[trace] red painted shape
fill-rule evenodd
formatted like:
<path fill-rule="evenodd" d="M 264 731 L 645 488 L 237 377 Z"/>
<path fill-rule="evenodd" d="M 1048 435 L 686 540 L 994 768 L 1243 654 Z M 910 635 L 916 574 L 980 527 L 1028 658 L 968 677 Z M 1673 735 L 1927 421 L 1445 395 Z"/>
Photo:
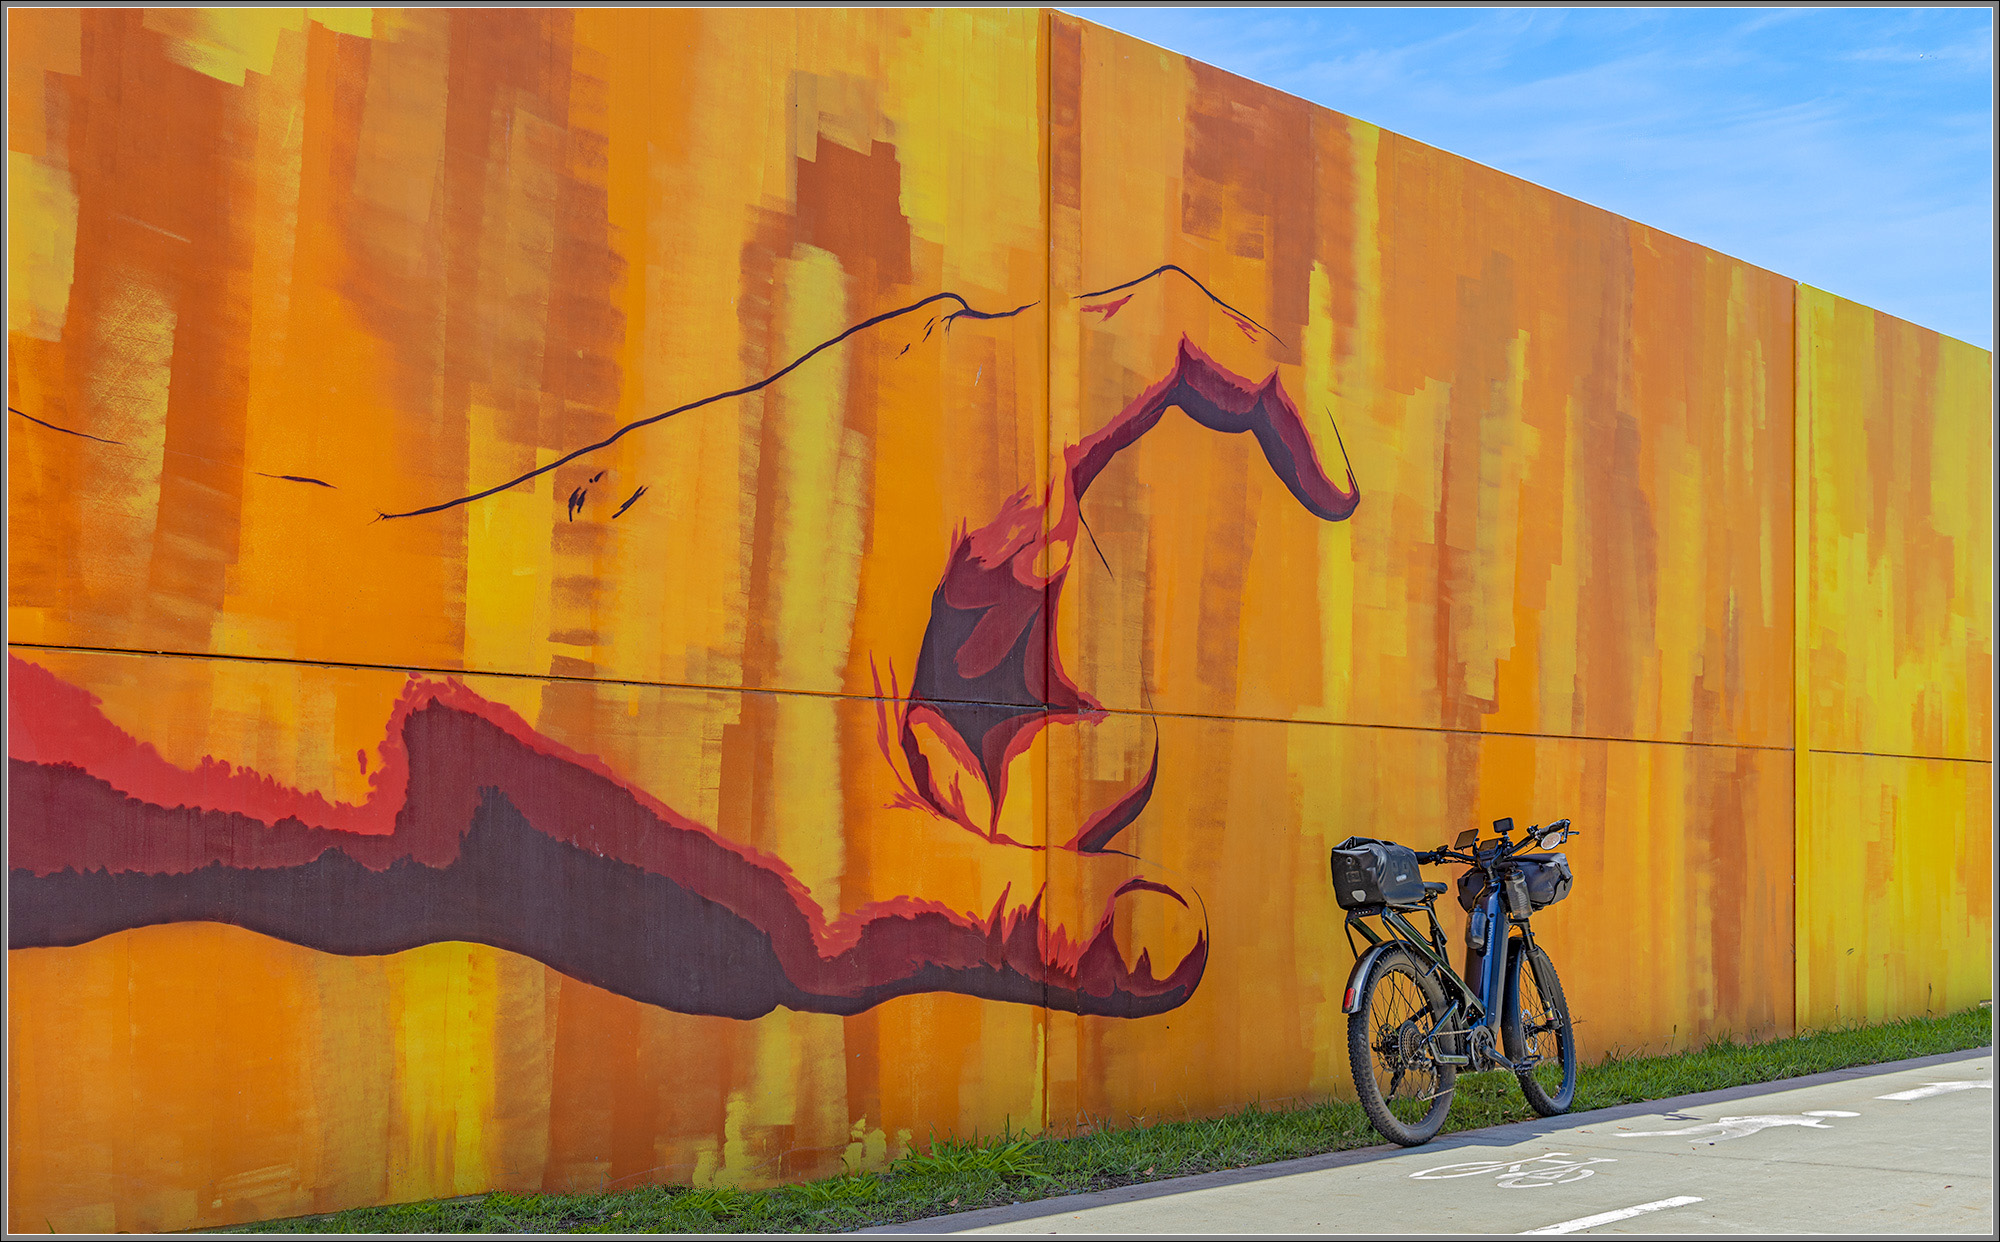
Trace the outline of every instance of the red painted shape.
<path fill-rule="evenodd" d="M 1146 775 L 1139 784 L 1091 816 L 1064 848 L 1086 853 L 1099 852 L 1107 848 L 1111 840 L 1134 821 L 1150 800 L 1158 773 L 1159 748 L 1156 740 L 1154 753 Z"/>
<path fill-rule="evenodd" d="M 184 806 L 229 809 L 272 823 L 291 818 L 313 826 L 362 835 L 384 835 L 393 831 L 393 809 L 401 802 L 408 769 L 401 747 L 400 724 L 414 705 L 415 679 L 394 708 L 368 801 L 358 805 L 329 800 L 320 794 L 290 788 L 256 772 L 206 757 L 192 770 L 169 764 L 152 745 L 137 740 L 104 717 L 96 697 L 17 656 L 10 655 L 8 685 L 9 715 L 8 756 L 14 759 L 79 766 L 134 797 L 165 807 Z"/>
<path fill-rule="evenodd" d="M 351 838 L 394 838 L 394 845 L 349 840 L 339 848 L 376 869 L 404 856 L 434 865 L 453 856 L 467 820 L 406 822 L 400 817 L 410 798 L 410 758 L 406 746 L 406 727 L 414 715 L 436 705 L 483 722 L 529 751 L 610 783 L 662 823 L 705 836 L 749 862 L 783 876 L 802 899 L 806 891 L 777 857 L 726 841 L 619 777 L 601 760 L 548 739 L 506 706 L 488 701 L 457 681 L 410 675 L 391 711 L 368 798 L 359 805 L 329 800 L 317 792 L 298 790 L 253 770 L 205 756 L 192 771 L 172 764 L 103 716 L 98 698 L 19 656 L 9 655 L 9 758 L 79 768 L 137 801 L 164 808 L 188 808 L 237 814 L 270 826 L 272 839 L 326 831 L 322 849 Z M 11 867 L 43 874 L 66 867 L 172 873 L 222 860 L 236 866 L 262 866 L 255 853 L 212 857 L 148 856 L 145 842 L 70 835 L 53 824 L 43 833 L 10 833 Z M 561 840 L 642 865 L 640 858 L 619 855 L 608 824 L 578 823 L 559 834 L 537 821 L 537 827 Z M 278 848 L 273 865 L 291 865 L 292 847 Z M 446 756 L 444 763 L 462 762 L 462 756 Z"/>
<path fill-rule="evenodd" d="M 336 803 L 208 758 L 194 771 L 178 768 L 104 718 L 94 697 L 35 664 L 12 656 L 10 690 L 15 729 L 10 768 L 10 863 L 16 885 L 51 876 L 184 875 L 214 867 L 261 874 L 308 867 L 328 853 L 342 854 L 376 874 L 408 862 L 435 869 L 448 886 L 465 834 L 486 791 L 502 792 L 534 831 L 580 850 L 577 875 L 527 877 L 536 883 L 563 883 L 566 900 L 589 904 L 596 870 L 634 867 L 663 876 L 762 929 L 784 974 L 799 991 L 837 1009 L 839 1000 L 879 991 L 948 990 L 1019 997 L 993 978 L 994 960 L 1019 979 L 1047 988 L 1058 1006 L 1113 1013 L 1185 999 L 1206 966 L 1205 937 L 1166 977 L 1155 977 L 1147 954 L 1128 967 L 1115 944 L 1110 903 L 1079 946 L 1042 919 L 1043 896 L 1009 912 L 1002 901 L 983 919 L 910 895 L 870 904 L 827 925 L 817 904 L 780 860 L 726 841 L 616 776 L 603 763 L 544 737 L 505 707 L 485 700 L 455 681 L 410 677 L 380 752 L 395 782 L 378 780 L 361 806 Z M 282 934 L 308 946 L 340 939 L 303 912 L 299 927 Z M 333 825 L 343 820 L 389 829 L 361 833 Z M 480 904 L 480 892 L 459 892 L 451 899 Z M 911 983 L 928 970 L 935 983 Z"/>
<path fill-rule="evenodd" d="M 1125 305 L 1132 300 L 1133 294 L 1128 294 L 1124 297 L 1105 303 L 1085 306 L 1080 309 L 1087 313 L 1101 313 L 1107 322 Z"/>
<path fill-rule="evenodd" d="M 1065 469 L 1050 481 L 1044 504 L 1033 503 L 1025 490 L 1008 497 L 991 523 L 956 536 L 935 598 L 913 686 L 897 711 L 902 767 L 896 768 L 908 801 L 993 840 L 1007 793 L 1008 767 L 1041 729 L 1058 721 L 1080 722 L 1097 717 L 1103 707 L 1065 673 L 1052 629 L 1080 528 L 1080 503 L 1095 479 L 1118 453 L 1132 446 L 1175 407 L 1205 428 L 1229 434 L 1248 432 L 1257 440 L 1271 469 L 1307 511 L 1326 521 L 1343 521 L 1355 511 L 1361 497 L 1349 463 L 1344 488 L 1328 474 L 1295 406 L 1274 371 L 1260 383 L 1229 371 L 1182 336 L 1172 369 L 1094 434 L 1065 450 Z M 987 784 L 989 820 L 978 824 L 965 812 L 964 799 L 933 777 L 910 726 L 923 721 L 941 734 L 954 730 L 964 745 L 950 748 Z M 1099 851 L 1138 813 L 1151 789 L 1151 777 L 1142 787 L 1094 816 L 1067 845 L 1083 852 Z M 1006 704 L 1006 718 L 995 720 L 953 704 Z M 883 746 L 893 768 L 898 760 Z"/>

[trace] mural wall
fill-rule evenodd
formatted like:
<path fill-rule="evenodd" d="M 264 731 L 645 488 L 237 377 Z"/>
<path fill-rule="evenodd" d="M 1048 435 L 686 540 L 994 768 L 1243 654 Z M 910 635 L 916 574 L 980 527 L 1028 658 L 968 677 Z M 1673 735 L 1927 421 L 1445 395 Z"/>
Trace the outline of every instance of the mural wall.
<path fill-rule="evenodd" d="M 490 1189 L 597 1189 L 657 1181 L 756 1185 L 879 1164 L 929 1137 L 1347 1094 L 1338 1001 L 1350 958 L 1324 876 L 1327 847 L 1354 832 L 1428 846 L 1495 816 L 1576 820 L 1577 894 L 1538 921 L 1596 1055 L 1979 1000 L 1990 968 L 1990 356 L 1509 177 L 1068 17 L 1044 12 L 9 11 L 9 1228 L 168 1230 Z"/>
<path fill-rule="evenodd" d="M 1050 1111 L 1150 1115 L 1346 1090 L 1339 1002 L 1351 957 L 1326 892 L 1326 850 L 1351 833 L 1428 846 L 1503 814 L 1544 822 L 1563 813 L 1598 830 L 1569 852 L 1591 897 L 1551 910 L 1549 937 L 1578 1011 L 1585 1054 L 1793 1025 L 1787 965 L 1792 921 L 1789 723 L 1792 285 L 1779 277 L 1100 28 L 1057 20 L 1051 28 L 1051 440 L 1098 425 L 1190 347 L 1293 397 L 1324 452 L 1352 464 L 1362 500 L 1345 522 L 1318 521 L 1267 468 L 1247 436 L 1220 445 L 1187 419 L 1165 423 L 1082 503 L 1099 551 L 1076 566 L 1064 662 L 1087 670 L 1116 717 L 1079 740 L 1078 774 L 1111 784 L 1162 755 L 1153 834 L 1174 872 L 1193 876 L 1217 923 L 1208 975 L 1186 1007 L 1156 1024 L 1051 1015 Z M 1110 287 L 1164 261 L 1179 268 L 1130 290 Z"/>
<path fill-rule="evenodd" d="M 1957 1008 L 1990 998 L 1992 954 L 1993 417 L 1991 354 L 1806 286 L 1799 287 L 1800 458 L 1799 829 L 1798 1005 L 1800 1021 L 1815 1023 Z"/>

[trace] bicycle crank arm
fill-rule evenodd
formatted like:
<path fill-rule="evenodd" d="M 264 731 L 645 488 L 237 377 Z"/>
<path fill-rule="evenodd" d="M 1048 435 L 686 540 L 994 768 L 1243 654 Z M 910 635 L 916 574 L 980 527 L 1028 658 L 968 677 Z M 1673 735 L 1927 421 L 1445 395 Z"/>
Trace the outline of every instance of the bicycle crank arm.
<path fill-rule="evenodd" d="M 1427 1042 L 1426 1050 L 1431 1059 L 1441 1065 L 1470 1066 L 1473 1062 L 1473 1057 L 1470 1051 L 1463 1053 L 1452 1053 L 1441 1050 L 1438 1046 L 1439 1036 L 1434 1033 Z M 1448 1032 L 1455 1042 L 1470 1039 L 1465 1031 Z"/>

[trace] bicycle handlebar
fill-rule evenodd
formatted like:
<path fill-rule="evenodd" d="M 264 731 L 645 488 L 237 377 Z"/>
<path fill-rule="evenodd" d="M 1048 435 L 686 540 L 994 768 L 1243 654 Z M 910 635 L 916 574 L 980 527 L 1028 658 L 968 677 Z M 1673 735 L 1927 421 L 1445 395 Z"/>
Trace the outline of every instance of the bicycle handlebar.
<path fill-rule="evenodd" d="M 1502 841 L 1503 848 L 1494 848 L 1481 858 L 1476 847 L 1474 853 L 1469 854 L 1441 845 L 1431 850 L 1417 852 L 1416 859 L 1419 865 L 1433 865 L 1450 862 L 1474 865 L 1490 865 L 1510 857 L 1520 850 L 1538 846 L 1540 837 L 1547 829 L 1532 828 L 1521 842 Z M 1583 835 L 1571 826 L 1568 818 L 1551 822 L 1548 831 L 1561 826 L 1564 838 Z"/>

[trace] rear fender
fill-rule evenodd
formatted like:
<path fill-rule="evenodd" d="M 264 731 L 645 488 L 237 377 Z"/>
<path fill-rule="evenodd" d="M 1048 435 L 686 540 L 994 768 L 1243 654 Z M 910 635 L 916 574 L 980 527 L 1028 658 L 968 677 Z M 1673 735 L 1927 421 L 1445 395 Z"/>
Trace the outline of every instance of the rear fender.
<path fill-rule="evenodd" d="M 1399 940 L 1387 940 L 1367 948 L 1356 961 L 1350 972 L 1342 1002 L 1342 1012 L 1351 1015 L 1359 1012 L 1369 982 L 1383 958 L 1388 954 L 1404 947 Z"/>

